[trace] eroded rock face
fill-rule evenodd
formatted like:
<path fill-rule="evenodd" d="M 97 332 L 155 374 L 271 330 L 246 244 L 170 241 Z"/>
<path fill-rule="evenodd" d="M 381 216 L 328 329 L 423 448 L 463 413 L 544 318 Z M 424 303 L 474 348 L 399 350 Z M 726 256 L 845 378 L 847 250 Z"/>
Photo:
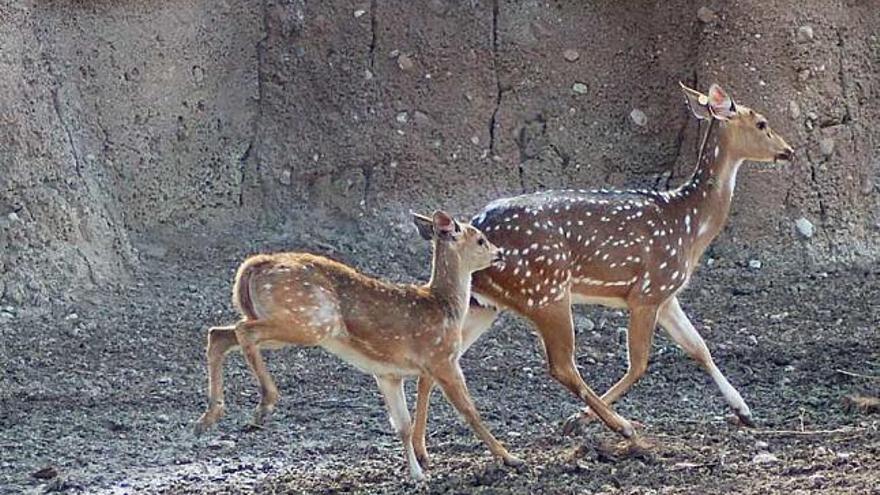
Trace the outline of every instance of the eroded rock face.
<path fill-rule="evenodd" d="M 716 247 L 723 253 L 751 252 L 801 262 L 788 251 L 798 235 L 789 226 L 804 215 L 818 227 L 804 254 L 819 262 L 873 260 L 878 255 L 878 194 L 874 186 L 878 170 L 876 130 L 880 115 L 870 96 L 880 94 L 878 9 L 808 2 L 794 12 L 786 2 L 742 2 L 713 10 L 710 22 L 699 19 L 699 3 L 680 1 L 638 11 L 611 3 L 600 7 L 582 2 L 532 4 L 432 2 L 427 10 L 413 4 L 300 2 L 227 1 L 214 4 L 183 0 L 152 5 L 14 2 L 0 12 L 0 265 L 5 299 L 35 302 L 77 287 L 123 282 L 138 258 L 128 238 L 161 229 L 184 231 L 195 222 L 220 225 L 241 217 L 266 218 L 299 229 L 318 229 L 328 236 L 354 236 L 375 251 L 394 251 L 410 240 L 405 228 L 387 232 L 374 226 L 405 223 L 408 210 L 441 207 L 469 215 L 494 198 L 551 187 L 662 187 L 685 178 L 695 158 L 697 130 L 677 90 L 679 79 L 702 88 L 719 81 L 739 100 L 762 112 L 798 152 L 795 163 L 785 166 L 743 166 L 730 222 Z M 632 125 L 629 116 L 635 107 L 648 116 L 643 125 Z M 808 43 L 799 27 L 810 26 Z"/>

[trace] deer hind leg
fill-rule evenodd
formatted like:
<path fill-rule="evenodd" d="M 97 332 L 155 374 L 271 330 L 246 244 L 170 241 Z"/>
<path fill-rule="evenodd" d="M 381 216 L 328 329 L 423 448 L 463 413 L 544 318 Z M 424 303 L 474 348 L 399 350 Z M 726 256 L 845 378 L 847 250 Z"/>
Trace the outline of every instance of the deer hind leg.
<path fill-rule="evenodd" d="M 208 330 L 207 339 L 208 397 L 209 401 L 208 408 L 196 423 L 194 430 L 197 435 L 204 432 L 216 423 L 223 413 L 224 405 L 222 369 L 226 353 L 238 346 L 234 326 L 226 327 L 213 327 Z"/>
<path fill-rule="evenodd" d="M 467 422 L 477 435 L 487 446 L 494 456 L 502 459 L 507 466 L 518 466 L 524 464 L 521 460 L 511 455 L 501 443 L 497 440 L 483 423 L 477 410 L 474 405 L 467 388 L 463 374 L 457 362 L 448 363 L 446 365 L 431 371 L 433 377 L 441 387 L 447 399 Z"/>
<path fill-rule="evenodd" d="M 703 367 L 713 379 L 728 403 L 743 424 L 750 426 L 754 425 L 750 409 L 742 398 L 740 394 L 729 382 L 716 365 L 704 341 L 680 306 L 677 298 L 673 298 L 661 311 L 659 320 L 660 324 L 668 333 L 673 340 Z"/>
<path fill-rule="evenodd" d="M 601 399 L 585 382 L 575 367 L 574 354 L 575 337 L 569 296 L 553 304 L 532 310 L 525 315 L 533 322 L 537 329 L 543 344 L 551 376 L 567 388 L 596 413 L 609 428 L 628 438 L 633 437 L 635 432 L 630 422 L 619 415 L 607 406 Z M 565 422 L 563 433 L 570 433 L 569 422 Z"/>
<path fill-rule="evenodd" d="M 426 448 L 426 438 L 427 418 L 429 406 L 430 396 L 433 390 L 434 380 L 428 375 L 424 374 L 419 377 L 417 389 L 417 400 L 416 404 L 412 442 L 416 457 L 418 461 L 423 468 L 427 469 L 429 464 L 429 458 Z"/>
<path fill-rule="evenodd" d="M 429 375 L 422 375 L 418 382 L 418 392 L 414 422 L 413 445 L 418 459 L 424 469 L 428 467 L 429 459 L 426 448 L 427 419 L 429 406 L 430 396 L 433 389 L 434 381 Z M 462 354 L 484 333 L 490 328 L 498 313 L 496 309 L 470 305 L 462 327 Z"/>
<path fill-rule="evenodd" d="M 240 322 L 235 329 L 235 335 L 244 355 L 249 367 L 259 383 L 261 395 L 261 401 L 254 414 L 253 423 L 260 426 L 273 412 L 277 403 L 279 395 L 277 388 L 265 365 L 259 349 L 260 344 L 268 342 L 309 346 L 318 345 L 328 335 L 329 329 L 315 329 L 305 325 L 301 325 L 294 321 L 253 320 Z"/>
<path fill-rule="evenodd" d="M 628 356 L 628 367 L 624 376 L 609 389 L 601 398 L 603 403 L 610 406 L 629 390 L 646 373 L 655 329 L 657 324 L 658 306 L 637 306 L 631 308 L 631 314 L 627 334 Z M 566 422 L 566 431 L 573 431 L 578 426 L 592 421 L 596 416 L 589 408 L 570 417 Z"/>
<path fill-rule="evenodd" d="M 375 378 L 388 408 L 390 421 L 392 425 L 403 444 L 406 458 L 412 478 L 418 481 L 424 481 L 425 477 L 414 452 L 412 441 L 412 426 L 405 398 L 402 378 L 394 376 L 376 376 Z"/>

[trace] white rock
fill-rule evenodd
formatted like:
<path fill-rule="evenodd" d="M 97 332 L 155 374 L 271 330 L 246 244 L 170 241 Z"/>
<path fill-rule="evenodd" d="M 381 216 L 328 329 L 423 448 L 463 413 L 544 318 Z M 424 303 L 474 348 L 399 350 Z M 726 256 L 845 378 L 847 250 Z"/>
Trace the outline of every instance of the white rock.
<path fill-rule="evenodd" d="M 805 238 L 809 239 L 814 235 L 815 231 L 815 227 L 807 218 L 801 217 L 795 221 L 795 226 L 799 234 Z"/>
<path fill-rule="evenodd" d="M 799 42 L 805 42 L 812 41 L 814 37 L 814 33 L 812 27 L 808 25 L 805 25 L 798 28 L 797 33 L 797 38 Z"/>
<path fill-rule="evenodd" d="M 575 93 L 581 94 L 585 94 L 588 92 L 588 88 L 585 84 L 578 82 L 573 84 L 572 89 Z"/>
<path fill-rule="evenodd" d="M 751 259 L 753 260 L 749 260 L 748 265 L 750 268 L 755 269 L 761 269 L 762 267 L 762 263 L 761 261 L 756 259 Z"/>
<path fill-rule="evenodd" d="M 835 146 L 835 141 L 831 138 L 823 138 L 820 142 L 820 151 L 823 156 L 827 157 L 833 154 Z"/>
<path fill-rule="evenodd" d="M 645 126 L 647 123 L 647 117 L 644 112 L 637 108 L 635 108 L 630 112 L 630 117 L 635 124 L 641 127 Z"/>
<path fill-rule="evenodd" d="M 779 462 L 779 459 L 774 455 L 770 453 L 766 452 L 762 452 L 757 454 L 753 457 L 752 462 L 756 464 L 769 464 Z"/>

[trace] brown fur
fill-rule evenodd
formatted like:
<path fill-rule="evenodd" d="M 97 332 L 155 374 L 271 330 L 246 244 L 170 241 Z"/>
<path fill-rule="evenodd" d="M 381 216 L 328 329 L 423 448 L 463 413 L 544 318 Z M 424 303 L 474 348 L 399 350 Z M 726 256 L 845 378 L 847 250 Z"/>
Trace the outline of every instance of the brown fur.
<path fill-rule="evenodd" d="M 441 385 L 447 397 L 494 454 L 509 464 L 519 463 L 484 426 L 470 398 L 458 361 L 462 348 L 461 326 L 470 296 L 471 273 L 489 266 L 499 256 L 499 250 L 478 230 L 469 225 L 461 227 L 445 213 L 436 212 L 433 219 L 416 217 L 422 235 L 432 239 L 434 248 L 432 276 L 428 284 L 421 286 L 394 284 L 366 276 L 343 264 L 323 257 L 305 253 L 262 254 L 248 258 L 237 271 L 232 300 L 244 318 L 233 327 L 216 327 L 209 330 L 208 345 L 209 407 L 196 424 L 196 431 L 201 432 L 213 425 L 223 413 L 222 371 L 223 355 L 238 345 L 260 385 L 261 401 L 253 420 L 259 425 L 273 411 L 278 400 L 278 391 L 262 360 L 260 348 L 289 345 L 320 346 L 367 373 L 374 375 L 387 403 L 392 422 L 403 442 L 412 477 L 422 479 L 423 474 L 414 454 L 411 441 L 412 427 L 403 394 L 402 379 L 408 376 L 428 377 Z"/>
<path fill-rule="evenodd" d="M 735 105 L 719 87 L 713 85 L 708 96 L 684 87 L 686 95 L 697 117 L 716 119 L 717 132 L 711 135 L 690 181 L 673 191 L 547 191 L 494 201 L 473 219 L 473 225 L 483 230 L 490 240 L 505 250 L 505 265 L 475 273 L 473 283 L 475 299 L 498 310 L 510 309 L 531 321 L 542 339 L 550 374 L 589 407 L 568 420 L 564 429 L 568 432 L 597 414 L 608 427 L 630 438 L 634 433 L 631 423 L 618 415 L 608 406 L 625 393 L 646 371 L 654 330 L 658 322 L 714 379 L 732 408 L 744 423 L 750 424 L 750 410 L 716 366 L 705 344 L 680 307 L 676 295 L 687 284 L 707 246 L 722 229 L 729 213 L 737 169 L 743 160 L 765 161 L 790 158 L 794 151 L 772 131 L 763 116 L 746 107 Z M 600 398 L 585 382 L 575 366 L 575 346 L 571 304 L 592 303 L 628 308 L 631 312 L 628 334 L 628 372 Z M 428 386 L 421 386 L 416 430 L 421 436 L 413 441 L 423 457 L 427 402 Z M 472 325 L 465 321 L 465 341 L 474 341 L 489 325 Z"/>

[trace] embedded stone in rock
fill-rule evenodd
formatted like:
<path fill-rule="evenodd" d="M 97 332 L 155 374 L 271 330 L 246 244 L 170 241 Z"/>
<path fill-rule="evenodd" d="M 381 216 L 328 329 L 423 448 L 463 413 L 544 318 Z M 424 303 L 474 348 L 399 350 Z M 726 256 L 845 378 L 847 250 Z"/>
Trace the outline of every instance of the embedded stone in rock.
<path fill-rule="evenodd" d="M 769 464 L 779 462 L 779 459 L 774 455 L 770 453 L 766 452 L 762 452 L 757 454 L 753 457 L 752 462 L 756 464 Z"/>
<path fill-rule="evenodd" d="M 588 87 L 584 84 L 579 82 L 572 84 L 572 91 L 579 94 L 586 94 L 588 91 Z"/>
<path fill-rule="evenodd" d="M 578 60 L 579 58 L 579 52 L 573 49 L 567 49 L 563 51 L 563 57 L 566 61 L 570 62 L 574 62 Z"/>
<path fill-rule="evenodd" d="M 753 260 L 749 260 L 748 264 L 751 269 L 753 269 L 757 270 L 762 268 L 762 263 L 761 261 L 756 259 L 751 259 Z"/>
<path fill-rule="evenodd" d="M 808 25 L 805 25 L 798 28 L 797 33 L 797 40 L 800 42 L 805 42 L 812 41 L 814 37 L 814 33 L 812 27 Z"/>
<path fill-rule="evenodd" d="M 697 16 L 700 21 L 704 23 L 710 23 L 716 20 L 717 16 L 713 10 L 705 6 L 699 8 L 697 12 Z"/>
<path fill-rule="evenodd" d="M 800 107 L 796 101 L 790 99 L 789 104 L 789 111 L 791 118 L 796 120 L 800 117 L 801 113 Z"/>
<path fill-rule="evenodd" d="M 645 126 L 647 123 L 647 117 L 644 112 L 637 108 L 632 110 L 630 114 L 630 118 L 632 119 L 635 124 L 641 127 Z"/>
<path fill-rule="evenodd" d="M 795 226 L 799 234 L 805 238 L 809 239 L 813 236 L 815 232 L 815 228 L 813 224 L 807 218 L 801 217 L 795 221 Z"/>
<path fill-rule="evenodd" d="M 410 57 L 405 54 L 401 54 L 397 59 L 398 65 L 401 70 L 407 71 L 413 69 L 414 64 Z"/>
<path fill-rule="evenodd" d="M 832 155 L 835 147 L 835 143 L 834 139 L 830 138 L 825 138 L 820 141 L 820 151 L 823 156 L 827 157 Z"/>

